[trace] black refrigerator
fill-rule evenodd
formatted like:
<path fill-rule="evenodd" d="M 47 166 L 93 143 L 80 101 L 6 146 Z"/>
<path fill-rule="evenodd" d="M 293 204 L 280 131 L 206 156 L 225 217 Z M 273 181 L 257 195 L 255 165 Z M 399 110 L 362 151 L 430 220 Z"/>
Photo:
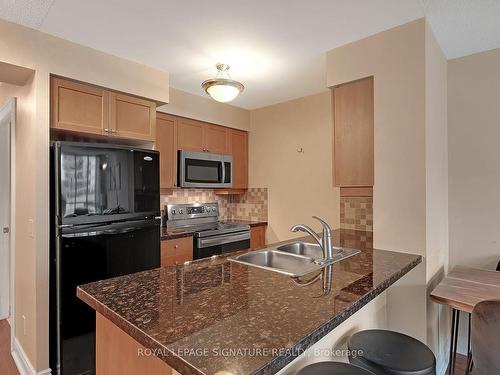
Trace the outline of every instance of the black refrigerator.
<path fill-rule="evenodd" d="M 122 146 L 68 142 L 54 142 L 51 146 L 51 190 L 50 283 L 50 363 L 53 374 L 68 375 L 95 375 L 95 311 L 76 297 L 76 287 L 81 284 L 160 267 L 160 233 L 159 152 Z"/>

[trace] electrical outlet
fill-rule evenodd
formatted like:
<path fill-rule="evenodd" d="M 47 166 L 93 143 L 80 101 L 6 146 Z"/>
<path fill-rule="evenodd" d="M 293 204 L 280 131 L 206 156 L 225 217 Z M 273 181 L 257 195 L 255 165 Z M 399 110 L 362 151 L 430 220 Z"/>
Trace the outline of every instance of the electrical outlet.
<path fill-rule="evenodd" d="M 25 315 L 22 315 L 23 332 L 23 335 L 26 335 L 26 319 Z"/>

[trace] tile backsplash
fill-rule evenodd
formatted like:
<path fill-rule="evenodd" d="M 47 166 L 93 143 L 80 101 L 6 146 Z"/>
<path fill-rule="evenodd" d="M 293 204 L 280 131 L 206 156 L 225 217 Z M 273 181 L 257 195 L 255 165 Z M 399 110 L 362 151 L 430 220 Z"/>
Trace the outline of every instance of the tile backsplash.
<path fill-rule="evenodd" d="M 267 221 L 268 217 L 268 195 L 267 188 L 251 188 L 241 195 L 228 196 L 230 202 L 229 204 L 231 212 L 231 219 L 249 220 L 256 221 Z"/>
<path fill-rule="evenodd" d="M 373 232 L 373 197 L 340 197 L 340 227 L 343 229 L 352 229 Z"/>
<path fill-rule="evenodd" d="M 161 210 L 165 204 L 198 203 L 203 203 L 218 202 L 219 206 L 219 215 L 221 219 L 236 220 L 267 221 L 268 203 L 268 199 L 267 188 L 249 188 L 243 195 L 216 195 L 212 189 L 174 189 L 172 195 L 161 195 Z"/>

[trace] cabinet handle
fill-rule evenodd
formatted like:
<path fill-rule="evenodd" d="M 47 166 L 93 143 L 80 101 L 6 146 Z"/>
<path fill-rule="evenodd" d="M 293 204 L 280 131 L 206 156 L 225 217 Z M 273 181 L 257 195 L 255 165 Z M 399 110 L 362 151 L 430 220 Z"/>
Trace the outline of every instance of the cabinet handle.
<path fill-rule="evenodd" d="M 174 247 L 176 250 L 179 246 L 180 245 L 174 245 Z"/>
<path fill-rule="evenodd" d="M 104 130 L 107 134 L 109 131 L 109 129 L 105 128 Z"/>

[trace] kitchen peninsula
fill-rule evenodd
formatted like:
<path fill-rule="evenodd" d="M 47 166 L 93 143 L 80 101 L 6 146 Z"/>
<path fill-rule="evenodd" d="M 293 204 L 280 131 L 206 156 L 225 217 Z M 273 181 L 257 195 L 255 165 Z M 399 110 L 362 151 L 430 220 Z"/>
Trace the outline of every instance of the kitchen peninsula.
<path fill-rule="evenodd" d="M 78 297 L 94 309 L 97 317 L 96 346 L 97 375 L 113 375 L 105 363 L 113 363 L 112 370 L 125 375 L 145 364 L 139 371 L 151 375 L 172 373 L 172 369 L 182 374 L 272 374 L 277 372 L 406 274 L 422 261 L 422 256 L 372 249 L 372 232 L 337 230 L 333 233 L 336 246 L 360 249 L 361 253 L 333 265 L 333 277 L 329 286 L 325 287 L 324 279 L 309 285 L 299 285 L 298 281 L 284 275 L 230 262 L 224 256 L 119 277 L 80 286 L 77 291 Z"/>

